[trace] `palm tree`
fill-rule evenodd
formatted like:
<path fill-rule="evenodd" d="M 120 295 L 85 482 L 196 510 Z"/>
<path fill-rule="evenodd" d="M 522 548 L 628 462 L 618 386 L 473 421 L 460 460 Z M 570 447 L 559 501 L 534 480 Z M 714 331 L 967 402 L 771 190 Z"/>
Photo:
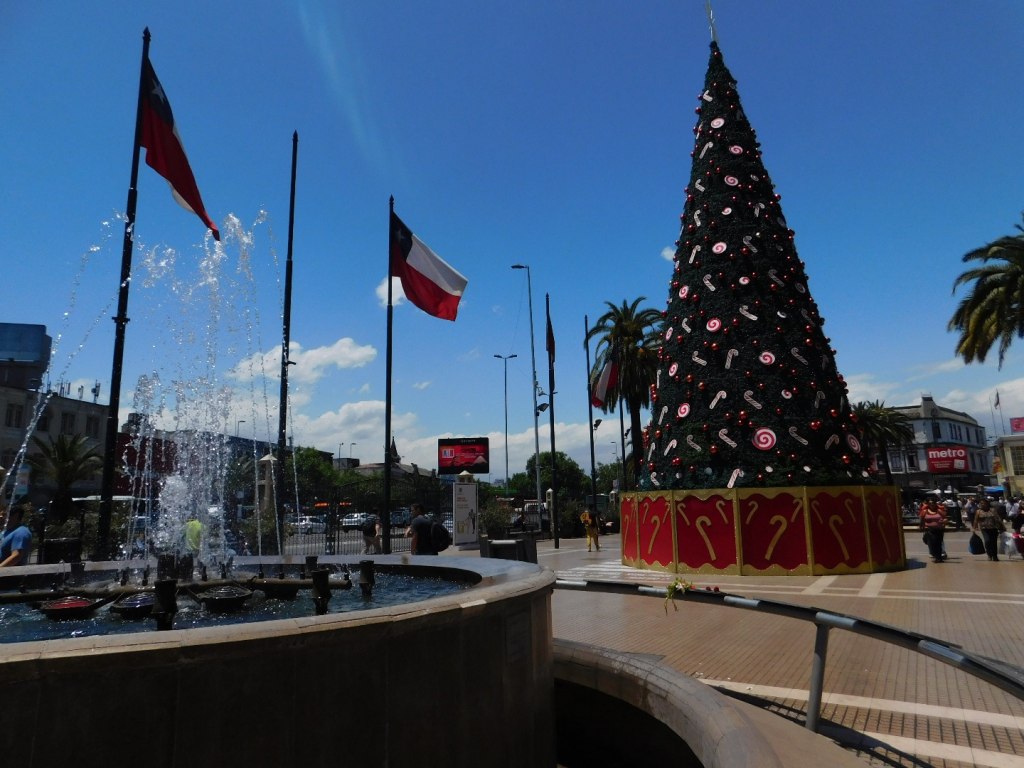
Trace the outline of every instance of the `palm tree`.
<path fill-rule="evenodd" d="M 881 456 L 887 482 L 890 486 L 893 481 L 888 456 L 888 446 L 912 443 L 915 437 L 911 420 L 904 414 L 892 408 L 886 407 L 883 401 L 862 401 L 855 404 L 852 410 L 865 442 L 870 448 Z"/>
<path fill-rule="evenodd" d="M 979 266 L 969 269 L 956 278 L 953 288 L 954 294 L 959 286 L 973 283 L 969 293 L 958 305 L 947 329 L 961 333 L 955 351 L 967 364 L 976 360 L 983 363 L 993 344 L 999 340 L 998 366 L 1001 370 L 1005 356 L 1014 337 L 1024 337 L 1024 228 L 1016 224 L 1019 234 L 1006 236 L 965 254 L 962 259 L 965 263 L 980 262 Z"/>
<path fill-rule="evenodd" d="M 637 309 L 647 297 L 639 297 L 629 304 L 624 299 L 620 307 L 606 301 L 608 309 L 588 331 L 585 344 L 594 338 L 599 338 L 594 364 L 590 373 L 591 389 L 614 352 L 618 365 L 618 379 L 601 409 L 605 414 L 614 409 L 614 404 L 621 399 L 630 415 L 630 433 L 633 437 L 632 463 L 635 478 L 640 476 L 642 457 L 642 434 L 641 411 L 650 405 L 650 387 L 655 382 L 661 338 L 658 329 L 663 313 L 653 308 Z"/>
<path fill-rule="evenodd" d="M 89 445 L 89 439 L 82 435 L 69 436 L 61 434 L 55 441 L 45 442 L 38 436 L 32 438 L 37 452 L 27 457 L 26 462 L 42 479 L 50 481 L 55 487 L 50 506 L 50 511 L 55 522 L 62 523 L 73 510 L 73 496 L 72 487 L 79 482 L 92 478 L 102 469 L 103 456 Z"/>

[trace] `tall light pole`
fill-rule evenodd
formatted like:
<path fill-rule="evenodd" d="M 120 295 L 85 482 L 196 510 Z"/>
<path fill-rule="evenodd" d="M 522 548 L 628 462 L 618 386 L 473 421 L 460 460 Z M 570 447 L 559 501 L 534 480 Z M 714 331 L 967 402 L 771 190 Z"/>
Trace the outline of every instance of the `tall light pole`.
<path fill-rule="evenodd" d="M 530 319 L 532 377 L 533 381 L 532 385 L 535 440 L 535 475 L 536 497 L 538 505 L 542 504 L 539 456 L 539 413 L 537 399 L 539 387 L 537 376 L 534 329 L 532 303 L 532 287 L 530 267 L 524 264 L 514 264 L 511 269 L 525 269 L 527 274 L 529 311 Z"/>
<path fill-rule="evenodd" d="M 353 446 L 359 443 L 354 442 L 350 442 L 349 445 L 350 454 L 349 458 L 351 459 L 352 453 L 352 446 Z"/>
<path fill-rule="evenodd" d="M 236 439 L 239 435 L 239 425 L 242 423 L 246 423 L 246 420 L 242 419 L 236 421 Z"/>
<path fill-rule="evenodd" d="M 508 436 L 508 408 L 507 367 L 507 360 L 516 358 L 517 354 L 512 354 L 504 356 L 499 354 L 493 354 L 494 357 L 503 361 L 504 375 L 504 406 L 505 428 L 505 488 L 507 493 L 509 483 Z"/>

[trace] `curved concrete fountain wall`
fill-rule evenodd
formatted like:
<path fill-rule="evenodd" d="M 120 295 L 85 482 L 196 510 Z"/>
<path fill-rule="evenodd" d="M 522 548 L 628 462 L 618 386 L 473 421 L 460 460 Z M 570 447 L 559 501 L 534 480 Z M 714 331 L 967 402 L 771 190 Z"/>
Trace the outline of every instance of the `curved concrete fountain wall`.
<path fill-rule="evenodd" d="M 475 573 L 480 584 L 461 593 L 386 609 L 219 627 L 0 645 L 0 754 L 22 767 L 45 768 L 71 761 L 77 768 L 145 765 L 149 768 L 256 766 L 445 766 L 555 767 L 553 644 L 549 603 L 555 575 L 532 564 L 509 561 L 459 559 L 457 571 Z M 454 571 L 448 558 L 375 557 L 380 564 L 406 564 L 441 576 Z"/>

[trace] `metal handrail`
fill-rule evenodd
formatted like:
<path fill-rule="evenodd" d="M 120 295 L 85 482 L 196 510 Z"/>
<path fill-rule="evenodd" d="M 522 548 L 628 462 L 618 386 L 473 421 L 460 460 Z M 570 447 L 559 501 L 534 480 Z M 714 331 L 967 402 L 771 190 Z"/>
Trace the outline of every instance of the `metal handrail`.
<path fill-rule="evenodd" d="M 987 682 L 1019 699 L 1024 700 L 1024 672 L 1016 677 L 985 658 L 964 651 L 958 646 L 939 639 L 885 624 L 839 613 L 777 601 L 742 596 L 682 585 L 663 588 L 617 582 L 556 579 L 555 589 L 635 595 L 692 601 L 705 604 L 742 608 L 811 622 L 817 627 L 807 710 L 806 729 L 818 732 L 829 630 L 833 628 L 846 630 L 923 654 Z"/>

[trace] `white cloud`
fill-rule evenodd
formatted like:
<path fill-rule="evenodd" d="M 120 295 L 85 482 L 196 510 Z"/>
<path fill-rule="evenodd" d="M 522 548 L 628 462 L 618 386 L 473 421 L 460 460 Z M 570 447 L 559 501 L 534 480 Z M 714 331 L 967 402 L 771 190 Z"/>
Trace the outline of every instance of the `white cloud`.
<path fill-rule="evenodd" d="M 371 345 L 358 345 L 353 339 L 346 337 L 338 340 L 329 346 L 304 350 L 300 344 L 294 341 L 289 343 L 290 361 L 296 364 L 290 367 L 288 375 L 289 382 L 312 384 L 318 381 L 331 369 L 346 369 L 364 367 L 377 357 L 377 350 Z M 280 379 L 281 347 L 277 346 L 267 351 L 242 360 L 226 375 L 239 382 L 262 377 L 275 381 Z"/>
<path fill-rule="evenodd" d="M 421 390 L 425 390 L 431 385 L 431 381 L 425 381 L 421 382 L 417 382 L 412 385 L 414 389 Z"/>
<path fill-rule="evenodd" d="M 392 277 L 392 306 L 396 307 L 407 301 L 399 277 Z M 375 293 L 381 306 L 386 308 L 387 304 L 388 277 L 386 277 L 380 281 L 375 290 Z"/>
<path fill-rule="evenodd" d="M 674 260 L 675 255 L 676 251 L 675 247 L 671 246 L 664 247 L 661 252 L 661 257 L 666 260 L 670 262 Z"/>

